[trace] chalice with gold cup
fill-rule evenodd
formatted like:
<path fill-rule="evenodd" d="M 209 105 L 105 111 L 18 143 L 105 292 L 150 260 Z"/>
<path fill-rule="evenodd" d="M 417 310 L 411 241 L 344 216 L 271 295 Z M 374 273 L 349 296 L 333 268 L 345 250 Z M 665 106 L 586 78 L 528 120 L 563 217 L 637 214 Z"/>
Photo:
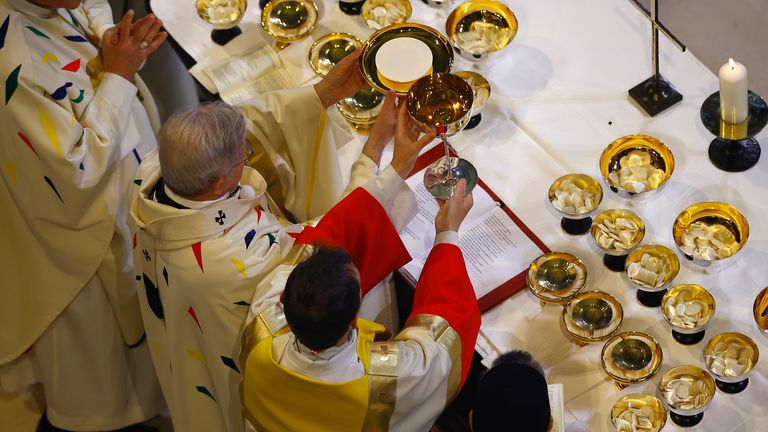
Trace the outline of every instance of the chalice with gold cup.
<path fill-rule="evenodd" d="M 225 45 L 230 41 L 242 33 L 238 25 L 246 10 L 247 6 L 247 0 L 196 0 L 196 9 L 199 17 L 204 21 L 211 25 L 214 29 L 211 33 L 211 39 L 216 43 L 220 45 Z"/>
<path fill-rule="evenodd" d="M 631 252 L 627 257 L 625 265 L 625 272 L 632 285 L 637 288 L 636 297 L 641 304 L 648 307 L 659 307 L 668 287 L 679 272 L 680 262 L 675 252 L 664 246 L 656 244 L 647 244 L 640 246 Z"/>
<path fill-rule="evenodd" d="M 448 200 L 453 194 L 456 183 L 462 178 L 466 179 L 467 185 L 466 194 L 470 193 L 477 183 L 477 171 L 471 163 L 462 158 L 451 156 L 447 137 L 457 134 L 465 127 L 471 116 L 473 100 L 473 92 L 471 86 L 461 77 L 447 73 L 434 73 L 418 79 L 411 87 L 406 97 L 406 107 L 410 115 L 418 122 L 435 129 L 444 146 L 445 156 L 437 160 L 425 170 L 424 183 L 428 191 L 437 199 Z"/>
<path fill-rule="evenodd" d="M 275 40 L 277 49 L 283 49 L 291 43 L 298 41 L 308 36 L 316 27 L 318 19 L 318 8 L 312 0 L 272 0 L 266 4 L 262 10 L 261 19 L 261 26 L 267 33 L 271 37 Z"/>
<path fill-rule="evenodd" d="M 711 375 L 699 367 L 691 365 L 684 365 L 671 368 L 663 374 L 658 386 L 659 395 L 668 407 L 672 421 L 678 426 L 691 427 L 700 423 L 703 418 L 705 410 L 712 400 L 715 393 L 715 382 Z"/>
<path fill-rule="evenodd" d="M 592 216 L 596 213 L 597 209 L 603 198 L 603 191 L 598 181 L 585 174 L 572 173 L 560 177 L 553 182 L 548 191 L 548 199 L 552 205 L 562 216 L 560 225 L 564 232 L 573 235 L 581 235 L 589 232 L 593 221 Z"/>

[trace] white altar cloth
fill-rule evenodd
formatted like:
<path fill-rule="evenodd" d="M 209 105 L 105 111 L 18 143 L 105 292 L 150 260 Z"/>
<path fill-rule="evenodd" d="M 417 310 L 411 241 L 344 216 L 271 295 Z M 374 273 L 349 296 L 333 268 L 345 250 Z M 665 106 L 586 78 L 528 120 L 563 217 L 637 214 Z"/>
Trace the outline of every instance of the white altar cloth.
<path fill-rule="evenodd" d="M 719 88 L 716 77 L 689 52 L 681 53 L 661 36 L 661 72 L 685 96 L 682 102 L 651 119 L 628 99 L 627 90 L 650 76 L 650 24 L 628 1 L 588 0 L 506 0 L 521 22 L 517 37 L 493 62 L 492 67 L 477 70 L 490 80 L 493 92 L 480 126 L 450 139 L 457 151 L 477 167 L 481 177 L 551 249 L 574 253 L 584 261 L 589 271 L 587 289 L 605 291 L 616 297 L 624 306 L 625 318 L 621 329 L 647 332 L 660 342 L 665 353 L 660 373 L 649 382 L 618 391 L 599 366 L 600 343 L 577 349 L 560 330 L 560 307 L 551 305 L 541 308 L 536 297 L 524 290 L 484 315 L 478 349 L 489 361 L 498 353 L 513 349 L 529 350 L 546 367 L 548 380 L 564 384 L 566 431 L 612 431 L 608 418 L 611 406 L 622 395 L 638 392 L 655 394 L 660 374 L 673 366 L 691 364 L 703 367 L 702 349 L 712 335 L 726 331 L 739 331 L 752 337 L 763 352 L 744 392 L 731 396 L 718 390 L 701 423 L 690 430 L 710 432 L 768 432 L 768 337 L 759 333 L 750 313 L 755 296 L 768 282 L 768 202 L 765 198 L 768 181 L 768 157 L 764 156 L 755 167 L 743 173 L 729 174 L 715 168 L 708 160 L 707 149 L 712 137 L 699 121 L 699 109 L 704 99 Z M 600 209 L 629 208 L 646 220 L 645 243 L 659 243 L 675 249 L 671 233 L 673 219 L 687 206 L 700 201 L 723 201 L 738 207 L 750 222 L 750 238 L 745 248 L 721 269 L 701 269 L 681 257 L 681 271 L 674 283 L 697 283 L 709 289 L 717 301 L 717 310 L 704 341 L 688 347 L 675 342 L 658 309 L 640 306 L 626 277 L 603 268 L 601 254 L 589 236 L 571 237 L 560 230 L 558 217 L 545 198 L 553 179 L 568 172 L 581 172 L 599 178 L 598 159 L 602 150 L 617 137 L 637 133 L 655 136 L 670 147 L 676 158 L 675 173 L 665 188 L 642 204 L 615 196 L 607 189 Z M 151 6 L 180 45 L 198 60 L 227 51 L 209 43 L 209 29 L 196 18 L 193 6 L 181 9 L 171 0 L 151 0 Z M 319 1 L 321 21 L 312 36 L 316 38 L 332 31 L 348 31 L 364 40 L 371 32 L 358 17 L 343 16 L 334 1 Z M 414 0 L 412 21 L 428 24 L 443 32 L 448 11 L 434 10 Z M 244 35 L 263 33 L 258 27 L 258 6 L 252 1 L 243 23 Z M 474 66 L 457 57 L 453 70 L 468 70 Z M 359 141 L 342 149 L 351 156 L 362 147 Z M 668 420 L 665 431 L 685 431 Z M 768 129 L 757 136 L 768 146 Z"/>

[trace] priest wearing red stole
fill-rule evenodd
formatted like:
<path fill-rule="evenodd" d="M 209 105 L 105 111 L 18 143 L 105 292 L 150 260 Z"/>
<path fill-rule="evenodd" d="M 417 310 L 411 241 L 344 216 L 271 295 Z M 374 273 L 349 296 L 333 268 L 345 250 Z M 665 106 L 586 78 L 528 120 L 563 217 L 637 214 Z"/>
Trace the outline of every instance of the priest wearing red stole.
<path fill-rule="evenodd" d="M 480 323 L 480 314 L 457 240 L 457 229 L 472 205 L 472 195 L 465 196 L 465 182 L 460 180 L 453 198 L 442 205 L 436 219 L 437 238 L 417 286 L 412 313 L 402 331 L 389 340 L 382 326 L 357 317 L 361 300 L 376 282 L 411 259 L 396 232 L 403 222 L 389 217 L 386 210 L 393 206 L 383 191 L 403 188 L 403 179 L 412 168 L 414 159 L 403 165 L 398 160 L 398 148 L 420 142 L 406 137 L 419 134 L 418 128 L 408 122 L 405 110 L 401 108 L 393 163 L 377 179 L 356 190 L 327 214 L 315 228 L 305 228 L 295 241 L 292 261 L 263 281 L 275 291 L 284 287 L 282 302 L 265 300 L 253 303 L 249 323 L 244 333 L 240 364 L 243 368 L 242 398 L 246 417 L 255 429 L 261 431 L 426 431 L 461 388 L 468 372 Z M 431 141 L 433 136 L 423 136 L 420 141 Z M 408 188 L 407 199 L 416 200 Z M 409 206 L 404 199 L 398 205 Z"/>

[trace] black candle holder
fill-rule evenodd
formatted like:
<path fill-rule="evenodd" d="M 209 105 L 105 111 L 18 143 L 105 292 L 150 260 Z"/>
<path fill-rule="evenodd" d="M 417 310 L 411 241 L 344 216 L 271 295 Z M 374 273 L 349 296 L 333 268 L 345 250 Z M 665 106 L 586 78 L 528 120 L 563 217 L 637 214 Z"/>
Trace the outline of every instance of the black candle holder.
<path fill-rule="evenodd" d="M 711 161 L 719 169 L 730 172 L 742 172 L 754 166 L 759 160 L 761 153 L 760 145 L 754 137 L 761 132 L 768 122 L 768 105 L 762 97 L 752 91 L 748 91 L 748 118 L 740 124 L 728 124 L 721 119 L 720 96 L 719 91 L 709 96 L 702 105 L 700 112 L 701 120 L 707 130 L 717 137 L 710 144 L 708 153 Z"/>

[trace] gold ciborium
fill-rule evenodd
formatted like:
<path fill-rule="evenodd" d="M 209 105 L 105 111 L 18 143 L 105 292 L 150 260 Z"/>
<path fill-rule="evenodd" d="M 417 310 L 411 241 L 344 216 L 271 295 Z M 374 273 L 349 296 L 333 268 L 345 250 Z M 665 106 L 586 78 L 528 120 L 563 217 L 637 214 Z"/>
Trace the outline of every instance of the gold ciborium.
<path fill-rule="evenodd" d="M 630 135 L 618 139 L 611 143 L 602 153 L 599 160 L 601 174 L 611 190 L 625 198 L 647 196 L 649 192 L 659 190 L 669 179 L 673 174 L 675 163 L 673 155 L 669 148 L 656 138 L 644 135 Z"/>
<path fill-rule="evenodd" d="M 379 49 L 389 42 L 399 38 L 412 38 L 423 42 L 428 48 L 432 56 L 431 73 L 446 73 L 450 72 L 454 57 L 450 42 L 438 31 L 428 26 L 414 23 L 404 23 L 390 26 L 375 32 L 364 42 L 359 61 L 359 68 L 368 84 L 384 94 L 391 90 L 402 96 L 407 94 L 408 89 L 395 88 L 379 75 L 376 63 Z"/>
<path fill-rule="evenodd" d="M 749 235 L 749 226 L 747 221 L 740 211 L 731 205 L 720 202 L 701 202 L 686 208 L 676 219 L 673 225 L 673 237 L 676 245 L 684 254 L 686 258 L 698 265 L 706 266 L 722 262 L 740 251 L 747 242 Z"/>
<path fill-rule="evenodd" d="M 587 274 L 586 267 L 580 259 L 573 255 L 563 252 L 550 252 L 537 257 L 530 265 L 526 277 L 527 286 L 531 291 L 542 303 L 564 303 L 580 292 L 586 284 Z"/>
<path fill-rule="evenodd" d="M 374 30 L 379 30 L 394 24 L 405 23 L 411 15 L 412 11 L 412 7 L 409 0 L 368 0 L 363 3 L 361 13 L 361 17 L 368 27 Z"/>
<path fill-rule="evenodd" d="M 279 50 L 285 48 L 290 44 L 306 37 L 315 29 L 318 19 L 318 10 L 315 4 L 312 0 L 272 0 L 266 4 L 262 10 L 261 19 L 261 25 L 268 35 L 276 41 L 276 48 Z"/>
<path fill-rule="evenodd" d="M 625 264 L 625 272 L 629 280 L 637 289 L 636 297 L 641 304 L 648 307 L 657 307 L 661 305 L 662 298 L 667 291 L 667 288 L 678 274 L 680 267 L 680 263 L 675 252 L 665 246 L 654 244 L 640 245 L 628 255 Z"/>
<path fill-rule="evenodd" d="M 658 370 L 662 362 L 663 354 L 661 347 L 654 338 L 644 333 L 629 331 L 615 335 L 605 343 L 601 352 L 601 366 L 605 373 L 612 379 L 620 390 L 630 385 L 644 382 L 651 378 Z"/>
<path fill-rule="evenodd" d="M 659 399 L 654 396 L 645 394 L 634 393 L 622 397 L 614 404 L 610 414 L 611 423 L 616 432 L 622 432 L 634 430 L 648 432 L 658 432 L 662 429 L 666 422 L 667 416 L 667 411 L 664 405 Z"/>
<path fill-rule="evenodd" d="M 424 177 L 424 183 L 428 191 L 437 199 L 446 200 L 452 196 L 456 183 L 462 178 L 466 179 L 467 185 L 466 193 L 470 193 L 477 183 L 477 172 L 473 165 L 464 159 L 450 156 L 450 147 L 446 138 L 456 134 L 462 130 L 471 116 L 473 97 L 472 88 L 465 80 L 455 75 L 444 73 L 433 73 L 417 80 L 411 87 L 406 98 L 406 107 L 410 115 L 417 121 L 435 130 L 443 142 L 445 156 L 427 167 Z"/>
<path fill-rule="evenodd" d="M 759 349 L 751 338 L 741 333 L 735 332 L 716 334 L 707 344 L 703 353 L 704 361 L 707 368 L 715 377 L 716 385 L 721 391 L 732 394 L 745 390 L 749 383 L 748 375 L 753 369 L 759 358 Z"/>
<path fill-rule="evenodd" d="M 673 338 L 681 344 L 690 345 L 697 343 L 703 339 L 706 329 L 710 323 L 716 309 L 716 303 L 714 297 L 703 287 L 693 284 L 683 284 L 671 288 L 662 298 L 662 315 L 672 328 Z"/>
<path fill-rule="evenodd" d="M 614 297 L 607 293 L 599 291 L 586 291 L 573 296 L 563 309 L 562 316 L 562 322 L 567 333 L 579 346 L 602 341 L 611 337 L 619 328 L 623 320 L 623 309 L 620 303 Z"/>
<path fill-rule="evenodd" d="M 211 34 L 211 39 L 216 43 L 220 45 L 224 45 L 242 33 L 238 25 L 244 14 L 247 7 L 247 0 L 197 0 L 196 5 L 197 15 L 204 21 L 211 25 L 214 29 Z"/>
<path fill-rule="evenodd" d="M 361 133 L 366 133 L 370 130 L 382 108 L 382 103 L 384 99 L 383 94 L 370 87 L 364 87 L 352 95 L 339 101 L 337 107 L 340 113 L 356 132 Z"/>
<path fill-rule="evenodd" d="M 580 235 L 589 232 L 592 224 L 592 218 L 603 198 L 602 188 L 595 178 L 582 174 L 567 174 L 556 179 L 550 187 L 548 193 L 548 199 L 554 208 L 562 215 L 561 222 L 561 228 L 567 233 L 573 235 Z"/>
<path fill-rule="evenodd" d="M 753 306 L 753 315 L 755 323 L 762 334 L 768 336 L 768 288 L 762 289 L 755 299 Z"/>
<path fill-rule="evenodd" d="M 613 209 L 601 212 L 594 220 L 591 227 L 591 235 L 596 245 L 604 251 L 603 263 L 608 269 L 618 272 L 624 272 L 628 254 L 643 240 L 645 232 L 645 225 L 641 218 L 633 212 L 623 209 Z"/>
<path fill-rule="evenodd" d="M 491 93 L 491 86 L 487 79 L 477 72 L 469 71 L 459 71 L 454 74 L 464 79 L 469 83 L 473 90 L 474 99 L 472 111 L 472 116 L 465 128 L 465 130 L 470 130 L 478 126 L 482 119 L 482 112 L 490 97 Z"/>
<path fill-rule="evenodd" d="M 493 0 L 470 0 L 457 7 L 449 16 L 446 22 L 446 34 L 452 42 L 455 51 L 461 56 L 469 61 L 478 62 L 503 49 L 514 39 L 518 29 L 518 22 L 514 13 L 503 3 Z"/>
<path fill-rule="evenodd" d="M 703 419 L 704 411 L 711 401 L 715 393 L 715 384 L 713 378 L 704 370 L 694 365 L 685 365 L 671 368 L 663 374 L 658 387 L 661 400 L 665 402 L 670 412 L 670 417 L 677 426 L 690 427 L 697 425 Z"/>
<path fill-rule="evenodd" d="M 347 33 L 332 33 L 319 38 L 311 47 L 308 54 L 310 67 L 318 76 L 322 77 L 328 74 L 333 67 L 345 57 L 350 54 L 354 53 L 356 49 L 360 47 L 362 43 L 358 38 L 351 34 Z"/>

